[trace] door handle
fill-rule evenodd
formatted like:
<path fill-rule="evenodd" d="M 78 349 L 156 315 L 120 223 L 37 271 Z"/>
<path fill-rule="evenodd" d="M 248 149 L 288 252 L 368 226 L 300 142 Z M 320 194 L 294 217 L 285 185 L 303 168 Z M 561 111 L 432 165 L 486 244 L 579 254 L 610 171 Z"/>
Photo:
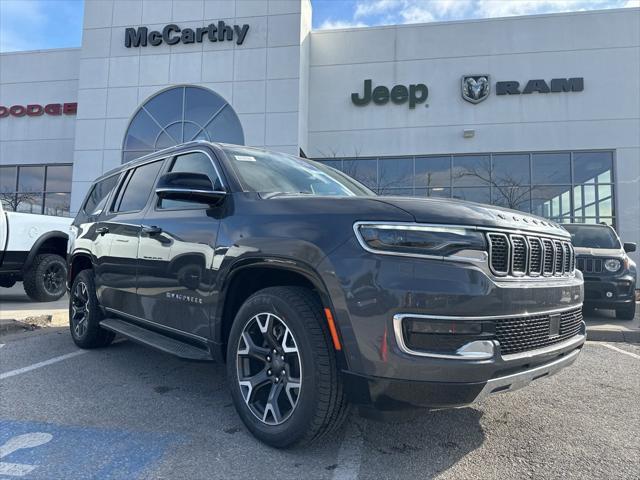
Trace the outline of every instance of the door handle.
<path fill-rule="evenodd" d="M 155 226 L 144 226 L 146 227 L 142 227 L 142 231 L 147 234 L 150 235 L 156 235 L 161 233 L 162 232 L 162 228 Z"/>
<path fill-rule="evenodd" d="M 96 229 L 96 233 L 102 236 L 109 232 L 109 228 L 107 227 L 99 227 L 97 228 Z"/>

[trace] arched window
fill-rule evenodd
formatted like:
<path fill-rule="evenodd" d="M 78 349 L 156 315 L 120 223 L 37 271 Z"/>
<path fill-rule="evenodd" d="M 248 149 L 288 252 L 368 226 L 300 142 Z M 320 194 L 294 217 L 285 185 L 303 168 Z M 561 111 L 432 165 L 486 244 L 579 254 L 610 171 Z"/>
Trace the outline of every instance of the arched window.
<path fill-rule="evenodd" d="M 155 151 L 181 143 L 199 139 L 244 145 L 244 136 L 241 124 L 233 108 L 219 95 L 205 88 L 193 86 L 180 86 L 165 90 L 157 94 L 144 103 L 135 114 L 124 137 L 122 159 L 123 163 Z"/>

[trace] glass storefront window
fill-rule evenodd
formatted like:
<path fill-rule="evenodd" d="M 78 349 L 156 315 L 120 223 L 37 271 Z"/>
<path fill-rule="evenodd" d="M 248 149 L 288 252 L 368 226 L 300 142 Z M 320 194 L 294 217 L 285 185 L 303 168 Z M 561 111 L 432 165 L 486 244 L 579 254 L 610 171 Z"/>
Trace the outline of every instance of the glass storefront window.
<path fill-rule="evenodd" d="M 378 188 L 381 193 L 395 188 L 406 187 L 413 187 L 414 171 L 414 165 L 413 158 L 387 158 L 379 160 L 378 165 L 379 174 L 378 183 Z"/>
<path fill-rule="evenodd" d="M 482 156 L 453 156 L 452 181 L 453 186 L 480 186 L 489 185 L 490 181 L 490 164 L 491 166 L 490 156 L 480 155 Z"/>
<path fill-rule="evenodd" d="M 441 156 L 437 157 L 415 157 L 415 184 L 416 188 L 423 187 L 450 187 L 451 183 L 451 156 Z"/>
<path fill-rule="evenodd" d="M 532 183 L 538 185 L 545 185 L 571 183 L 570 153 L 543 153 L 541 154 L 532 154 Z"/>
<path fill-rule="evenodd" d="M 145 102 L 134 116 L 124 137 L 122 159 L 123 163 L 164 148 L 198 139 L 244 145 L 244 135 L 241 124 L 234 110 L 221 96 L 210 90 L 201 87 L 189 86 L 179 86 L 162 91 Z"/>
<path fill-rule="evenodd" d="M 615 222 L 615 191 L 613 181 L 613 152 L 584 152 L 504 153 L 473 155 L 441 155 L 391 158 L 385 157 L 360 159 L 348 158 L 317 159 L 354 177 L 382 195 L 412 195 L 418 197 L 431 197 L 458 198 L 476 202 L 491 204 L 551 218 L 559 222 Z M 411 171 L 413 167 L 413 188 L 411 188 Z"/>
<path fill-rule="evenodd" d="M 343 164 L 343 172 L 372 189 L 378 190 L 377 175 L 377 159 L 344 159 Z"/>
<path fill-rule="evenodd" d="M 64 165 L 13 165 L 0 167 L 0 200 L 6 210 L 28 213 L 45 214 L 60 216 L 70 216 L 70 196 L 72 181 L 72 165 L 66 164 Z"/>

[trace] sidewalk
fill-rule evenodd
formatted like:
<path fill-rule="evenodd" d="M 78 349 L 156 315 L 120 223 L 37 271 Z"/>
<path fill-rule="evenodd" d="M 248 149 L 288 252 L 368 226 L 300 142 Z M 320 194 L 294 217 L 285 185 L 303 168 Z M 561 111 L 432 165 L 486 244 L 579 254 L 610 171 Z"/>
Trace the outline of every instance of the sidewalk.
<path fill-rule="evenodd" d="M 25 295 L 21 282 L 10 289 L 0 288 L 0 326 L 0 330 L 7 328 L 8 321 L 13 320 L 23 321 L 31 319 L 36 319 L 35 323 L 39 325 L 45 322 L 47 326 L 55 326 L 59 327 L 68 325 L 68 299 L 66 295 L 56 302 L 43 303 L 33 302 Z M 616 320 L 614 312 L 605 310 L 601 311 L 596 311 L 595 315 L 585 318 L 587 325 L 587 335 L 589 340 L 599 341 L 640 343 L 640 305 L 633 321 L 624 321 Z M 42 316 L 51 316 L 50 321 L 43 320 Z"/>

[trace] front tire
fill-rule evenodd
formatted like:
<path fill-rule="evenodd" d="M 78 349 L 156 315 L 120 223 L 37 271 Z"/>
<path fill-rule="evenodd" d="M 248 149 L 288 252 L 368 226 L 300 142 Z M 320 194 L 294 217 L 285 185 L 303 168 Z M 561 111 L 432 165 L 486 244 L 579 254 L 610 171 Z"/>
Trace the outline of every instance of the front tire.
<path fill-rule="evenodd" d="M 636 308 L 636 303 L 632 301 L 632 303 L 623 307 L 617 307 L 615 310 L 616 314 L 616 318 L 622 320 L 633 320 L 635 316 Z"/>
<path fill-rule="evenodd" d="M 65 294 L 65 283 L 67 275 L 67 267 L 64 258 L 56 254 L 39 254 L 35 256 L 33 263 L 25 273 L 23 280 L 23 284 L 25 292 L 32 300 L 40 302 L 48 302 L 57 300 Z"/>
<path fill-rule="evenodd" d="M 310 290 L 296 287 L 272 287 L 257 292 L 244 303 L 237 314 L 231 329 L 227 351 L 227 370 L 233 401 L 241 419 L 254 436 L 268 445 L 279 448 L 309 443 L 336 429 L 345 418 L 348 408 L 336 362 L 336 358 L 318 299 Z"/>
<path fill-rule="evenodd" d="M 103 317 L 98 302 L 95 292 L 95 286 L 92 270 L 83 270 L 76 277 L 73 282 L 70 293 L 69 306 L 69 314 L 70 330 L 73 341 L 79 348 L 88 349 L 107 347 L 113 340 L 116 334 L 100 327 L 99 323 Z"/>

